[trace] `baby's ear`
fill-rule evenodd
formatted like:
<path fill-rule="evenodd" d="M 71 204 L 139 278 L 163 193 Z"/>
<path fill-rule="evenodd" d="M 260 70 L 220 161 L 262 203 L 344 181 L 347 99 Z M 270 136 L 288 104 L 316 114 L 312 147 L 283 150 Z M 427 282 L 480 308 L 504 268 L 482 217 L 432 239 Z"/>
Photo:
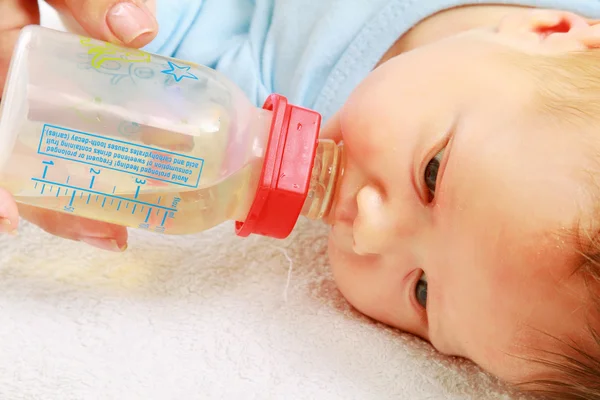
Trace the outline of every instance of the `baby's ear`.
<path fill-rule="evenodd" d="M 535 9 L 515 13 L 506 17 L 501 23 L 498 29 L 499 33 L 514 36 L 519 36 L 523 39 L 541 44 L 545 50 L 566 51 L 582 50 L 600 47 L 600 21 L 588 19 L 576 14 L 564 11 Z"/>

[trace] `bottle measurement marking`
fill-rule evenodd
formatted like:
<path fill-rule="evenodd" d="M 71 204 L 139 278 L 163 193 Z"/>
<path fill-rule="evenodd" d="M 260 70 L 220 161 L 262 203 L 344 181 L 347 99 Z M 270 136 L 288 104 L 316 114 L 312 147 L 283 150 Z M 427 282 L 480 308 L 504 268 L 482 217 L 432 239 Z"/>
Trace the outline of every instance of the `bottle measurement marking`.
<path fill-rule="evenodd" d="M 142 186 L 147 183 L 146 179 L 135 178 L 137 186 L 133 198 L 122 195 L 116 195 L 117 189 L 117 185 L 113 186 L 112 194 L 99 190 L 94 190 L 94 185 L 96 182 L 96 177 L 102 175 L 102 169 L 92 167 L 89 169 L 90 175 L 89 188 L 80 186 L 76 186 L 69 184 L 71 176 L 67 176 L 66 183 L 59 182 L 55 179 L 48 179 L 47 177 L 50 171 L 50 167 L 55 165 L 53 160 L 41 161 L 44 166 L 42 178 L 30 178 L 34 183 L 34 187 L 37 191 L 41 184 L 40 194 L 44 195 L 47 185 L 51 194 L 56 186 L 55 198 L 62 197 L 68 200 L 68 204 L 63 207 L 64 212 L 75 213 L 76 209 L 76 195 L 89 206 L 92 196 L 95 196 L 95 203 L 98 205 L 102 197 L 101 208 L 106 209 L 107 200 L 110 199 L 110 206 L 114 206 L 115 200 L 119 201 L 116 207 L 117 212 L 121 211 L 123 203 L 128 211 L 131 203 L 131 215 L 141 214 L 140 219 L 145 215 L 144 222 L 139 224 L 139 227 L 143 229 L 150 229 L 149 223 L 151 219 L 154 209 L 156 209 L 156 217 L 160 219 L 160 213 L 163 213 L 160 225 L 153 222 L 155 232 L 164 232 L 166 229 L 165 225 L 167 218 L 174 218 L 177 211 L 177 206 L 180 200 L 179 198 L 174 198 L 172 206 L 164 206 L 160 205 L 163 196 L 159 196 L 156 203 L 139 200 L 139 198 Z M 87 194 L 87 199 L 84 198 L 84 194 Z M 146 205 L 148 209 L 146 213 Z"/>
<path fill-rule="evenodd" d="M 48 171 L 49 166 L 55 165 L 53 161 L 43 161 L 42 163 L 44 164 L 43 179 L 45 179 Z"/>
<path fill-rule="evenodd" d="M 163 206 L 139 200 L 101 192 L 89 189 L 82 188 L 48 180 L 36 178 L 32 178 L 32 181 L 38 184 L 42 184 L 41 194 L 43 194 L 47 184 L 52 189 L 55 185 L 57 188 L 56 197 L 60 196 L 63 189 L 72 189 L 69 207 L 73 206 L 77 192 L 85 192 L 88 194 L 86 204 L 89 204 L 92 196 L 95 195 L 98 200 L 100 196 L 104 197 L 103 202 L 103 207 L 104 207 L 108 198 L 112 199 L 110 205 L 116 200 L 118 201 L 117 211 L 120 210 L 122 203 L 126 203 L 126 208 L 128 208 L 131 203 L 134 214 L 138 206 L 147 206 L 149 209 L 147 219 L 153 210 L 157 208 L 157 212 L 164 211 L 163 221 L 163 225 L 168 215 L 168 211 L 177 212 L 177 208 Z"/>

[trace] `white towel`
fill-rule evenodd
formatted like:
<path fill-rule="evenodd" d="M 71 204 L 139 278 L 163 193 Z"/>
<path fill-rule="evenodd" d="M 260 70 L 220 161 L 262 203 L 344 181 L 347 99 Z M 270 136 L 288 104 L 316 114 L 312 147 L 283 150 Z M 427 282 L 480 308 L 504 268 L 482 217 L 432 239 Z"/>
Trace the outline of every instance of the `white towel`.
<path fill-rule="evenodd" d="M 326 228 L 318 223 L 301 222 L 291 237 L 282 241 L 258 237 L 237 238 L 230 223 L 196 236 L 170 237 L 132 231 L 130 249 L 122 255 L 95 250 L 84 245 L 52 237 L 26 223 L 17 237 L 0 238 L 0 399 L 86 400 L 299 399 L 381 400 L 392 399 L 511 399 L 501 386 L 471 364 L 437 355 L 428 345 L 415 338 L 381 326 L 356 313 L 338 293 L 327 266 Z M 289 290 L 285 291 L 290 266 L 286 253 L 293 262 Z"/>

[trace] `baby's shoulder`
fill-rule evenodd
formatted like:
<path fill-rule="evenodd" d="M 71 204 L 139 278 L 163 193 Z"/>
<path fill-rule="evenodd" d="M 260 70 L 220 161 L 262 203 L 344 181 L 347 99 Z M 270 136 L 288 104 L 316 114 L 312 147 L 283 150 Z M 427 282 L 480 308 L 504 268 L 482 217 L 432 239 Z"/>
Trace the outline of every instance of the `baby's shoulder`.
<path fill-rule="evenodd" d="M 382 55 L 397 38 L 399 32 L 410 28 L 409 23 L 398 19 L 403 3 L 415 3 L 408 0 L 254 0 L 158 0 L 157 13 L 160 29 L 158 36 L 145 50 L 194 62 L 220 70 L 241 87 L 256 105 L 260 105 L 270 93 L 284 94 L 293 103 L 317 109 L 327 117 L 356 85 L 369 73 Z"/>

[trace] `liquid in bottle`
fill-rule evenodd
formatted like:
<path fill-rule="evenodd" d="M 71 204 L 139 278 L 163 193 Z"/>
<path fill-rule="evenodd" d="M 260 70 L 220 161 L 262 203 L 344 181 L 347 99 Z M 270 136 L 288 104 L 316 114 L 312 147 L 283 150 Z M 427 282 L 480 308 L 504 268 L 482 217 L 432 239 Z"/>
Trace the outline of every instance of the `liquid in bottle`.
<path fill-rule="evenodd" d="M 22 33 L 14 53 L 0 107 L 0 185 L 12 193 L 17 202 L 106 222 L 168 234 L 185 234 L 203 231 L 228 220 L 238 221 L 238 234 L 258 233 L 276 237 L 286 237 L 300 213 L 317 220 L 327 214 L 341 167 L 341 148 L 332 142 L 316 140 L 321 117 L 312 111 L 292 106 L 281 96 L 272 95 L 262 109 L 254 107 L 240 89 L 216 71 L 199 65 L 40 27 L 26 27 Z M 274 228 L 278 219 L 283 226 Z"/>

